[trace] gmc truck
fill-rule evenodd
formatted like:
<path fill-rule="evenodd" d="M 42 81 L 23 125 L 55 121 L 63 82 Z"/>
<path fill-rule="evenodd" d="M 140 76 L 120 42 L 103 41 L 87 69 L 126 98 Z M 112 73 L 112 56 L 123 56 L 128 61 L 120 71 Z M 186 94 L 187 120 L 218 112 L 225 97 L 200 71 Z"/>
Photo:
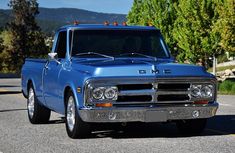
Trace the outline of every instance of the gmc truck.
<path fill-rule="evenodd" d="M 47 123 L 50 117 L 51 111 L 59 113 L 65 116 L 65 123 L 68 136 L 72 138 L 79 138 L 88 136 L 91 132 L 91 124 L 108 123 L 125 123 L 134 122 L 138 123 L 142 122 L 146 123 L 151 122 L 175 122 L 178 128 L 181 133 L 198 134 L 202 132 L 206 125 L 207 119 L 215 115 L 218 107 L 216 99 L 217 95 L 217 82 L 215 76 L 206 72 L 205 67 L 187 64 L 178 64 L 171 55 L 159 29 L 152 26 L 129 26 L 125 24 L 121 25 L 116 24 L 94 25 L 77 24 L 61 27 L 55 34 L 53 47 L 51 53 L 48 54 L 48 59 L 26 59 L 22 69 L 22 91 L 27 100 L 28 119 L 32 124 Z"/>

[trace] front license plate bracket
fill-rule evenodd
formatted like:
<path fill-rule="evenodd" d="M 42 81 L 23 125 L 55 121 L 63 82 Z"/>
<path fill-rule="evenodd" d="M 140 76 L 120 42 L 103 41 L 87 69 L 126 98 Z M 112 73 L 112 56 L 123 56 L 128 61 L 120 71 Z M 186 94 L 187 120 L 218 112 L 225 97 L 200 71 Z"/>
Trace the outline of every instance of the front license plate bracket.
<path fill-rule="evenodd" d="M 167 120 L 167 113 L 164 111 L 146 111 L 145 117 L 145 121 L 148 122 L 166 122 Z"/>

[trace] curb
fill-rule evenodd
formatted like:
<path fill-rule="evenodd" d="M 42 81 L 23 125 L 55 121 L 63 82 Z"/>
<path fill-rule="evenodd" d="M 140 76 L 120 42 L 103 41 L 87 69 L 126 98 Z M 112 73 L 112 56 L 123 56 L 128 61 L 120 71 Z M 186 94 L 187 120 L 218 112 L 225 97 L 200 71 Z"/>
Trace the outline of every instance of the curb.
<path fill-rule="evenodd" d="M 11 73 L 0 73 L 0 78 L 20 78 L 20 75 L 19 74 Z"/>

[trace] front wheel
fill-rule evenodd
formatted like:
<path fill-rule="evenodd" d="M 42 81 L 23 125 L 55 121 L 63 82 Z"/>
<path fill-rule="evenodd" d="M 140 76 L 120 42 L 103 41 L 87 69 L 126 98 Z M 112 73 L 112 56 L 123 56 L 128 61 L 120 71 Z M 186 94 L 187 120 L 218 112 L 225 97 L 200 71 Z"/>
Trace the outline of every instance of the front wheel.
<path fill-rule="evenodd" d="M 207 120 L 208 119 L 193 119 L 189 120 L 181 120 L 176 122 L 177 127 L 180 133 L 189 135 L 190 134 L 199 134 L 203 132 L 206 126 Z"/>
<path fill-rule="evenodd" d="M 69 91 L 66 97 L 65 105 L 66 104 L 65 110 L 66 128 L 67 133 L 69 137 L 74 139 L 77 138 L 81 138 L 86 137 L 91 133 L 89 124 L 83 121 L 82 120 L 79 115 L 77 109 L 74 96 L 72 92 L 73 91 Z"/>

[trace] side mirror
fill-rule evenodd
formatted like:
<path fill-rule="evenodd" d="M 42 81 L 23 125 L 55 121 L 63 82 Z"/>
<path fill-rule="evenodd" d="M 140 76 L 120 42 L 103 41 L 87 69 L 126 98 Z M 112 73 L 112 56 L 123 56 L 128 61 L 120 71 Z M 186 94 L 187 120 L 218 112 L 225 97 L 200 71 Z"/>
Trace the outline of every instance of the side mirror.
<path fill-rule="evenodd" d="M 57 60 L 56 55 L 57 57 L 57 53 L 48 53 L 49 60 L 54 60 L 55 61 L 59 64 L 61 64 L 61 62 Z"/>
<path fill-rule="evenodd" d="M 57 55 L 57 53 L 48 53 L 48 55 L 49 59 L 50 59 L 54 60 Z"/>

